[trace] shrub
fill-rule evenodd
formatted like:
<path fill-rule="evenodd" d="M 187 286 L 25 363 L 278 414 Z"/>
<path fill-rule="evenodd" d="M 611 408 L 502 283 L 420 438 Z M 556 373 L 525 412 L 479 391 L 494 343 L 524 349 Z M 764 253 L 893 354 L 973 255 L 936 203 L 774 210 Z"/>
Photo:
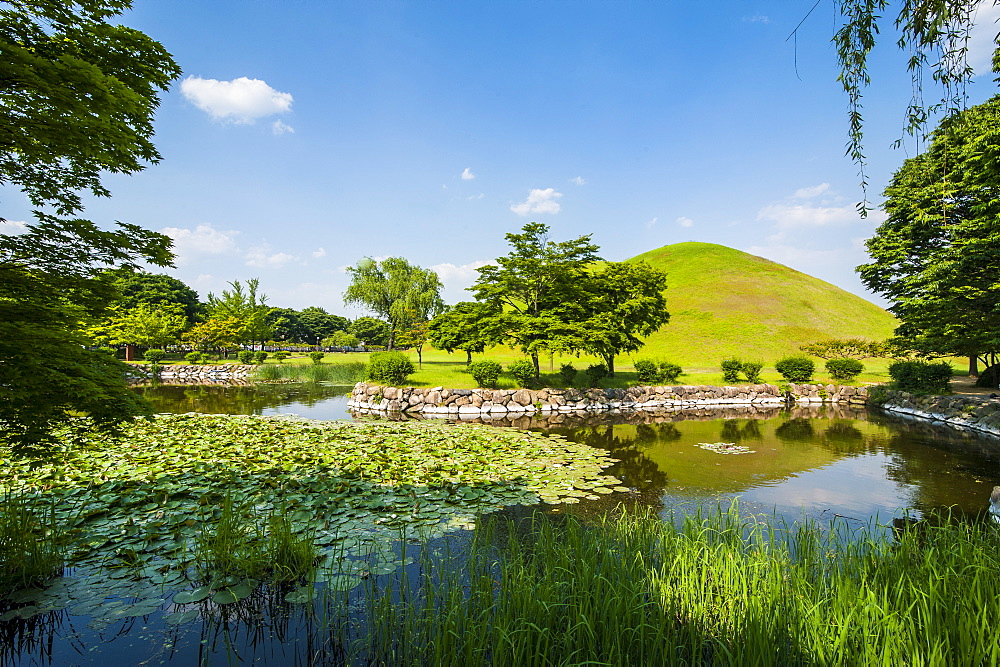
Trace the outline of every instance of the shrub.
<path fill-rule="evenodd" d="M 286 351 L 278 351 L 274 353 L 274 357 L 279 363 L 283 363 L 284 360 L 290 356 L 290 353 Z"/>
<path fill-rule="evenodd" d="M 313 363 L 317 365 L 321 363 L 325 353 L 321 351 L 314 351 L 309 353 L 309 357 Z"/>
<path fill-rule="evenodd" d="M 661 361 L 659 364 L 658 381 L 663 384 L 670 384 L 675 383 L 680 375 L 682 374 L 683 370 L 679 365 L 668 362 Z"/>
<path fill-rule="evenodd" d="M 859 375 L 864 369 L 864 365 L 856 359 L 840 358 L 828 360 L 825 365 L 826 370 L 833 378 L 843 381 L 851 381 Z"/>
<path fill-rule="evenodd" d="M 568 387 L 572 386 L 578 372 L 578 370 L 571 364 L 562 364 L 560 367 L 559 373 L 562 383 Z"/>
<path fill-rule="evenodd" d="M 801 356 L 794 356 L 781 359 L 775 364 L 775 368 L 787 381 L 796 383 L 803 382 L 810 380 L 815 369 L 815 365 L 813 361 L 807 357 Z"/>
<path fill-rule="evenodd" d="M 242 350 L 237 353 L 237 359 L 239 363 L 245 365 L 249 365 L 253 363 L 254 353 L 253 351 L 246 350 Z"/>
<path fill-rule="evenodd" d="M 186 361 L 190 364 L 197 364 L 203 361 L 203 353 L 197 351 L 193 351 L 186 354 L 185 357 Z"/>
<path fill-rule="evenodd" d="M 199 361 L 201 364 L 205 364 L 209 362 L 210 358 L 209 354 L 205 352 L 199 352 Z"/>
<path fill-rule="evenodd" d="M 742 370 L 742 362 L 736 358 L 723 359 L 721 366 L 724 381 L 728 383 L 738 382 L 740 379 L 740 374 Z"/>
<path fill-rule="evenodd" d="M 533 363 L 526 359 L 518 359 L 508 365 L 507 371 L 518 383 L 522 387 L 529 387 L 533 383 L 535 375 L 535 371 Z"/>
<path fill-rule="evenodd" d="M 640 359 L 635 362 L 634 366 L 638 381 L 644 385 L 651 385 L 657 383 L 659 374 L 656 362 L 650 359 Z"/>
<path fill-rule="evenodd" d="M 888 370 L 893 382 L 894 387 L 900 390 L 927 393 L 942 393 L 948 391 L 950 379 L 953 372 L 952 367 L 947 362 L 933 363 L 922 361 L 899 361 L 890 365 Z"/>
<path fill-rule="evenodd" d="M 370 354 L 367 374 L 369 380 L 384 385 L 402 385 L 410 375 L 414 373 L 416 369 L 408 357 L 402 353 L 397 351 L 379 352 Z"/>
<path fill-rule="evenodd" d="M 468 370 L 477 383 L 481 387 L 495 387 L 502 370 L 501 364 L 492 360 L 480 360 L 472 363 L 468 366 Z"/>
<path fill-rule="evenodd" d="M 602 363 L 601 364 L 591 365 L 586 368 L 585 372 L 590 381 L 590 386 L 595 387 L 599 386 L 599 382 L 603 379 L 608 376 L 608 367 Z"/>
<path fill-rule="evenodd" d="M 675 364 L 664 361 L 658 361 L 651 359 L 639 359 L 635 363 L 637 378 L 641 384 L 646 385 L 672 383 L 676 381 L 678 377 L 682 372 L 682 368 Z"/>
<path fill-rule="evenodd" d="M 257 365 L 262 365 L 269 356 L 266 351 L 258 351 L 253 353 L 253 363 Z"/>
<path fill-rule="evenodd" d="M 747 382 L 751 384 L 760 384 L 760 373 L 764 365 L 763 362 L 757 361 L 747 361 L 741 363 L 740 368 L 746 377 Z"/>
<path fill-rule="evenodd" d="M 152 364 L 156 364 L 164 359 L 166 355 L 165 351 L 161 349 L 147 349 L 143 355 L 144 359 Z"/>

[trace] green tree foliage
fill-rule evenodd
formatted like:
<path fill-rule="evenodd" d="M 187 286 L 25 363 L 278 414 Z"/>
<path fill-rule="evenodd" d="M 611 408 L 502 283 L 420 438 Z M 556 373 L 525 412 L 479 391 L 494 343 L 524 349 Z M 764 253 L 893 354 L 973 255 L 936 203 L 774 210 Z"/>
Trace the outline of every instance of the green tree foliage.
<path fill-rule="evenodd" d="M 59 216 L 68 216 L 81 210 L 80 189 L 107 196 L 99 178 L 102 172 L 133 173 L 159 158 L 150 140 L 158 96 L 181 71 L 160 44 L 137 31 L 107 22 L 130 5 L 126 0 L 37 1 L 0 3 L 0 180 L 0 184 L 20 188 L 35 206 L 50 205 Z M 124 383 L 124 366 L 105 353 L 86 351 L 80 321 L 100 319 L 116 295 L 109 281 L 99 275 L 104 269 L 125 266 L 137 268 L 139 261 L 166 267 L 171 259 L 169 238 L 127 223 L 107 232 L 84 219 L 57 218 L 36 210 L 36 221 L 25 235 L 0 237 L 0 410 L 0 438 L 21 449 L 49 442 L 52 430 L 70 412 L 83 413 L 99 427 L 110 428 L 149 409 Z"/>
<path fill-rule="evenodd" d="M 346 347 L 350 348 L 357 347 L 361 342 L 358 337 L 345 331 L 337 331 L 323 340 L 321 344 L 325 347 Z"/>
<path fill-rule="evenodd" d="M 30 0 L 0 2 L 0 137 L 0 184 L 12 184 L 22 189 L 34 206 L 53 205 L 58 215 L 70 215 L 82 209 L 79 190 L 87 190 L 98 196 L 110 196 L 100 179 L 102 172 L 133 174 L 161 158 L 152 143 L 152 122 L 160 91 L 165 91 L 181 71 L 163 46 L 139 31 L 108 21 L 132 6 L 128 0 Z"/>
<path fill-rule="evenodd" d="M 119 306 L 112 309 L 110 317 L 97 327 L 88 331 L 96 338 L 113 345 L 129 344 L 141 347 L 165 347 L 176 343 L 187 326 L 187 322 L 181 306 L 175 304 L 153 305 L 146 303 L 140 303 L 136 306 L 129 309 Z"/>
<path fill-rule="evenodd" d="M 587 265 L 600 259 L 596 253 L 598 249 L 587 234 L 571 241 L 555 242 L 548 239 L 549 227 L 541 223 L 533 222 L 525 225 L 520 234 L 510 233 L 505 237 L 513 249 L 508 255 L 497 259 L 497 264 L 479 268 L 479 277 L 471 289 L 490 314 L 482 320 L 483 331 L 491 342 L 513 344 L 531 357 L 536 379 L 539 375 L 539 354 L 544 351 L 581 349 L 584 342 L 582 324 L 588 314 L 584 306 L 586 294 L 583 285 L 588 279 Z"/>
<path fill-rule="evenodd" d="M 258 294 L 259 279 L 248 279 L 245 289 L 239 281 L 229 282 L 231 290 L 224 290 L 218 298 L 212 293 L 208 294 L 207 311 L 211 319 L 222 320 L 234 320 L 239 323 L 236 340 L 238 343 L 259 341 L 263 343 L 271 335 L 272 331 L 266 320 L 271 307 L 266 305 L 267 294 Z"/>
<path fill-rule="evenodd" d="M 105 353 L 85 350 L 88 340 L 80 329 L 81 321 L 102 319 L 116 291 L 100 273 L 105 265 L 131 265 L 139 259 L 162 265 L 169 263 L 169 238 L 131 225 L 120 225 L 118 231 L 100 231 L 87 220 L 61 220 L 44 216 L 22 236 L 0 236 L 0 388 L 0 438 L 20 449 L 48 443 L 52 429 L 66 420 L 67 412 L 85 413 L 96 426 L 113 429 L 116 424 L 148 412 L 148 406 L 125 385 L 126 366 Z"/>
<path fill-rule="evenodd" d="M 356 336 L 368 346 L 382 346 L 388 343 L 390 331 L 390 324 L 380 319 L 369 317 L 362 317 L 351 322 L 348 328 L 348 332 Z"/>
<path fill-rule="evenodd" d="M 300 321 L 298 312 L 289 308 L 271 308 L 265 319 L 266 324 L 270 328 L 273 339 L 278 341 L 308 343 L 313 343 L 314 339 L 310 340 L 310 332 Z"/>
<path fill-rule="evenodd" d="M 204 351 L 214 351 L 218 353 L 224 353 L 238 345 L 242 335 L 242 323 L 234 317 L 222 317 L 218 318 L 212 317 L 204 322 L 195 325 L 182 335 L 182 339 L 188 342 L 198 349 Z"/>
<path fill-rule="evenodd" d="M 144 271 L 120 270 L 107 272 L 114 285 L 121 294 L 119 304 L 121 308 L 128 310 L 143 304 L 158 306 L 179 306 L 187 320 L 194 321 L 199 318 L 204 308 L 200 302 L 197 293 L 181 281 L 165 274 L 155 274 Z"/>
<path fill-rule="evenodd" d="M 433 319 L 428 325 L 431 344 L 436 348 L 448 351 L 461 350 L 467 353 L 467 366 L 472 364 L 472 353 L 482 353 L 490 342 L 481 324 L 491 312 L 488 306 L 474 302 L 460 302 Z"/>
<path fill-rule="evenodd" d="M 947 393 L 953 371 L 952 367 L 947 362 L 932 363 L 916 360 L 910 361 L 899 361 L 890 365 L 888 370 L 894 387 L 904 391 L 927 393 Z"/>
<path fill-rule="evenodd" d="M 976 12 L 982 3 L 978 0 L 902 0 L 894 5 L 899 9 L 891 30 L 886 30 L 885 22 L 891 20 L 882 14 L 891 4 L 886 0 L 837 0 L 836 4 L 845 21 L 833 39 L 841 66 L 840 80 L 849 99 L 849 136 L 848 153 L 861 168 L 862 186 L 866 185 L 863 139 L 862 97 L 864 88 L 869 84 L 868 57 L 878 41 L 880 33 L 894 33 L 899 48 L 906 52 L 913 93 L 906 115 L 906 131 L 914 135 L 922 133 L 931 115 L 942 110 L 951 115 L 964 107 L 965 88 L 974 73 L 967 60 L 969 32 L 976 18 Z M 923 85 L 928 74 L 941 91 L 941 99 L 928 105 L 923 98 Z M 993 60 L 994 72 L 1000 72 L 1000 49 L 996 49 Z"/>
<path fill-rule="evenodd" d="M 429 322 L 425 320 L 417 319 L 413 319 L 403 328 L 397 331 L 396 342 L 403 347 L 411 347 L 418 353 L 418 368 L 422 368 L 422 348 L 428 341 L 430 337 Z"/>
<path fill-rule="evenodd" d="M 858 267 L 861 279 L 868 288 L 891 301 L 889 309 L 902 321 L 896 335 L 914 349 L 929 355 L 968 355 L 972 374 L 977 370 L 976 356 L 1000 351 L 1000 229 L 1000 206 L 1000 95 L 987 102 L 945 119 L 934 133 L 929 150 L 905 162 L 885 190 L 887 219 L 866 244 L 873 262 Z"/>
<path fill-rule="evenodd" d="M 892 358 L 904 353 L 889 341 L 874 341 L 858 338 L 848 339 L 830 339 L 800 346 L 801 350 L 809 355 L 825 359 L 852 359 L 881 358 Z"/>
<path fill-rule="evenodd" d="M 604 263 L 594 269 L 583 283 L 584 299 L 581 303 L 587 312 L 583 326 L 583 349 L 603 358 L 610 377 L 614 376 L 614 359 L 619 354 L 637 351 L 644 345 L 641 337 L 652 334 L 669 321 L 670 316 L 666 309 L 666 302 L 663 292 L 666 288 L 667 275 L 643 262 L 631 263 Z"/>
<path fill-rule="evenodd" d="M 390 330 L 387 345 L 391 350 L 394 346 L 396 331 L 406 328 L 409 322 L 420 320 L 429 320 L 444 310 L 444 303 L 439 295 L 443 286 L 435 272 L 412 265 L 405 258 L 391 257 L 379 262 L 367 257 L 348 269 L 353 280 L 344 294 L 344 303 L 365 306 L 389 322 Z"/>
<path fill-rule="evenodd" d="M 350 322 L 347 318 L 329 313 L 321 307 L 311 306 L 298 311 L 297 317 L 299 322 L 305 331 L 302 340 L 311 344 L 317 344 L 324 339 L 339 331 L 349 331 Z"/>

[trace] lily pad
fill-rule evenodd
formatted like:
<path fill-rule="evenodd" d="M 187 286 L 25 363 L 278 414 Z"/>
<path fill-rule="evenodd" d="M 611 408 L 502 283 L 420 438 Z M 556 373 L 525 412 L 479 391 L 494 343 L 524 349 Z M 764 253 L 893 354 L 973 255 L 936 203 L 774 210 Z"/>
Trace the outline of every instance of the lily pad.
<path fill-rule="evenodd" d="M 202 586 L 189 591 L 182 591 L 173 596 L 173 602 L 176 604 L 182 604 L 200 602 L 208 598 L 212 593 L 212 589 L 208 586 Z"/>

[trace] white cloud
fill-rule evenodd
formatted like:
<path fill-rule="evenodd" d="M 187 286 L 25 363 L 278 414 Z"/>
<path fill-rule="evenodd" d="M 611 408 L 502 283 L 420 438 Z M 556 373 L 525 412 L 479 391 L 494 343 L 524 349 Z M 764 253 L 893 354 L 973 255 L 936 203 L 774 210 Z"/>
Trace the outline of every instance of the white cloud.
<path fill-rule="evenodd" d="M 860 220 L 855 207 L 851 205 L 836 207 L 815 206 L 804 204 L 796 204 L 774 203 L 759 209 L 757 216 L 757 221 L 773 221 L 778 230 L 788 230 L 819 227 L 846 224 Z"/>
<path fill-rule="evenodd" d="M 686 228 L 692 227 L 694 223 L 693 219 L 683 216 L 676 218 L 676 223 L 680 226 Z"/>
<path fill-rule="evenodd" d="M 744 21 L 755 23 L 769 24 L 771 21 L 770 17 L 766 15 L 757 14 L 749 17 L 744 17 Z"/>
<path fill-rule="evenodd" d="M 587 181 L 583 178 L 580 176 L 578 176 L 571 179 L 569 181 L 579 186 L 585 185 Z"/>
<path fill-rule="evenodd" d="M 28 231 L 26 222 L 22 221 L 4 220 L 0 220 L 0 235 L 10 235 L 8 236 L 19 235 L 25 233 Z"/>
<path fill-rule="evenodd" d="M 442 297 L 448 303 L 456 303 L 460 301 L 467 301 L 472 299 L 472 295 L 464 290 L 471 286 L 479 276 L 477 269 L 491 263 L 482 259 L 462 265 L 457 265 L 450 263 L 437 264 L 428 268 L 436 272 L 444 286 Z"/>
<path fill-rule="evenodd" d="M 229 82 L 190 76 L 181 83 L 181 90 L 185 98 L 216 120 L 228 121 L 240 124 L 250 124 L 261 118 L 290 111 L 293 98 L 291 94 L 275 90 L 262 80 L 239 77 Z"/>
<path fill-rule="evenodd" d="M 466 197 L 467 200 L 480 200 L 484 198 L 486 194 L 482 193 L 477 194 L 479 195 L 471 195 Z"/>
<path fill-rule="evenodd" d="M 296 258 L 289 254 L 280 252 L 271 254 L 269 246 L 259 246 L 261 247 L 251 248 L 245 255 L 245 265 L 257 268 L 281 268 Z"/>
<path fill-rule="evenodd" d="M 560 212 L 561 207 L 557 200 L 564 195 L 558 192 L 553 188 L 545 189 L 531 189 L 528 198 L 524 202 L 510 206 L 511 211 L 520 216 L 524 216 L 534 213 L 539 213 L 556 214 Z"/>
<path fill-rule="evenodd" d="M 284 123 L 280 120 L 275 120 L 272 125 L 272 133 L 277 136 L 279 136 L 288 133 L 294 133 L 295 131 L 293 127 Z"/>
<path fill-rule="evenodd" d="M 990 2 L 982 2 L 976 11 L 975 22 L 970 34 L 967 59 L 977 75 L 991 73 L 991 63 L 993 52 L 996 47 L 995 40 L 1000 27 L 997 22 L 1000 18 L 1000 7 Z"/>
<path fill-rule="evenodd" d="M 657 224 L 658 221 L 658 217 L 653 217 L 652 219 L 648 221 L 645 225 L 647 229 L 650 229 Z"/>
<path fill-rule="evenodd" d="M 325 257 L 327 253 L 324 248 L 321 247 L 311 253 L 312 257 L 317 259 Z"/>
<path fill-rule="evenodd" d="M 470 168 L 466 167 L 461 174 L 461 180 L 472 180 L 477 177 L 472 173 Z"/>
<path fill-rule="evenodd" d="M 795 191 L 792 197 L 799 199 L 808 199 L 816 197 L 829 191 L 830 185 L 829 183 L 822 183 L 815 186 L 801 188 Z"/>
<path fill-rule="evenodd" d="M 239 232 L 232 230 L 217 230 L 208 224 L 201 224 L 194 229 L 169 227 L 158 230 L 173 239 L 173 249 L 178 262 L 182 262 L 192 255 L 206 254 L 217 255 L 233 252 L 237 249 L 236 238 Z"/>

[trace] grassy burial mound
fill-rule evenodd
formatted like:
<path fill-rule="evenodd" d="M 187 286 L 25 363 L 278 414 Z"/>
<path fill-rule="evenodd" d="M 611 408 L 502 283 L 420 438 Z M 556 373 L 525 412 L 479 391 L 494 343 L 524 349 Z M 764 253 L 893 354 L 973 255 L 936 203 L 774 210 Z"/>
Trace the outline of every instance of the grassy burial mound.
<path fill-rule="evenodd" d="M 644 261 L 668 274 L 667 300 L 672 321 L 649 339 L 639 356 L 662 356 L 680 364 L 692 366 L 717 366 L 722 358 L 730 356 L 763 360 L 768 366 L 782 356 L 799 352 L 800 345 L 825 339 L 859 337 L 878 340 L 891 336 L 898 322 L 892 315 L 878 306 L 828 283 L 772 261 L 720 245 L 695 242 L 685 242 L 666 246 L 642 254 L 626 261 Z"/>

